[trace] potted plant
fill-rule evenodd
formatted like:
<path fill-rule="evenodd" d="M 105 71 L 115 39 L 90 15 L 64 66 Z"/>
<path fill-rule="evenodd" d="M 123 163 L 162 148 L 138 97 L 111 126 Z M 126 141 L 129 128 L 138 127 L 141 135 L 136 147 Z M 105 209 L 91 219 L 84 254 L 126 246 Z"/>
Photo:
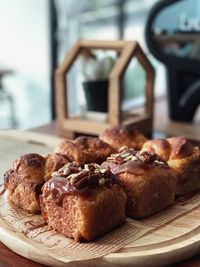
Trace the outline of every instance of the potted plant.
<path fill-rule="evenodd" d="M 88 111 L 104 112 L 108 112 L 108 88 L 109 84 L 108 80 L 109 74 L 115 62 L 113 58 L 109 55 L 105 55 L 101 57 L 85 49 L 82 55 L 82 73 L 84 78 L 83 87 L 85 93 L 87 108 Z"/>

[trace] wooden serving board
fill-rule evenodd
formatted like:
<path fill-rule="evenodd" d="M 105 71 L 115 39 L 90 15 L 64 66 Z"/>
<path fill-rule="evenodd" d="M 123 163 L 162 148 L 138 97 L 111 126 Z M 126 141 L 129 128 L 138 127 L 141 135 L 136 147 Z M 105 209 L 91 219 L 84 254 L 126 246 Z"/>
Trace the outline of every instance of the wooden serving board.
<path fill-rule="evenodd" d="M 18 234 L 14 228 L 7 224 L 4 220 L 0 218 L 0 241 L 13 251 L 27 258 L 37 262 L 52 266 L 66 266 L 75 267 L 80 266 L 84 267 L 89 266 L 98 267 L 103 266 L 107 267 L 118 266 L 165 266 L 173 263 L 178 262 L 197 254 L 200 253 L 200 205 L 194 209 L 155 231 L 150 233 L 135 241 L 127 245 L 116 252 L 105 256 L 101 258 L 74 262 L 70 261 L 66 263 L 60 261 L 39 250 L 37 244 L 29 241 L 29 239 Z M 38 134 L 35 136 L 31 134 L 8 132 L 4 132 L 4 136 L 1 132 L 0 136 L 4 137 L 16 139 L 33 144 L 38 139 L 36 146 L 48 146 L 47 150 L 51 151 L 53 146 L 61 140 Z"/>
<path fill-rule="evenodd" d="M 0 159 L 1 157 L 0 164 L 0 185 L 3 181 L 3 175 L 12 165 L 14 161 L 22 155 L 28 153 L 37 153 L 46 155 L 47 154 L 53 152 L 54 146 L 63 140 L 60 138 L 48 135 L 31 132 L 27 132 L 12 130 L 8 130 L 10 131 L 0 131 Z"/>
<path fill-rule="evenodd" d="M 102 266 L 108 267 L 115 266 L 165 266 L 183 260 L 199 253 L 200 253 L 200 207 L 199 207 L 179 218 L 167 225 L 152 233 L 151 233 L 128 245 L 116 252 L 101 258 L 79 262 L 72 262 L 64 263 L 51 257 L 37 249 L 37 244 L 29 243 L 27 238 L 22 239 L 15 230 L 1 219 L 0 222 L 0 240 L 9 248 L 15 252 L 31 260 L 51 266 L 69 266 L 71 267 L 84 266 L 82 267 L 91 266 L 97 267 Z"/>

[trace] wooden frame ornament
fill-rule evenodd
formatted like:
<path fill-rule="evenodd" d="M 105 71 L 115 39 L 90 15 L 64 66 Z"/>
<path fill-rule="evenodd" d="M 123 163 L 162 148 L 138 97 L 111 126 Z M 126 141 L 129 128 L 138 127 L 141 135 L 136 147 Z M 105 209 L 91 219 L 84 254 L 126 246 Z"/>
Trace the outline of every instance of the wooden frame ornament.
<path fill-rule="evenodd" d="M 151 64 L 137 42 L 131 41 L 97 41 L 81 40 L 76 43 L 66 55 L 62 64 L 56 69 L 55 76 L 56 103 L 55 101 L 56 109 L 56 120 L 59 134 L 66 137 L 73 138 L 76 133 L 83 134 L 99 135 L 105 128 L 118 125 L 119 124 L 134 124 L 137 128 L 143 132 L 149 133 L 152 131 L 153 119 L 153 106 L 154 84 L 154 70 Z M 91 49 L 100 50 L 113 50 L 119 52 L 119 57 L 110 73 L 109 77 L 108 100 L 108 117 L 106 122 L 100 122 L 90 121 L 83 118 L 74 118 L 68 116 L 68 108 L 67 101 L 68 97 L 67 90 L 67 83 L 66 81 L 68 72 L 78 56 L 84 49 L 91 50 Z M 146 79 L 145 92 L 146 96 L 145 111 L 143 115 L 135 116 L 132 114 L 128 113 L 124 117 L 121 110 L 122 92 L 122 79 L 125 71 L 130 62 L 133 57 L 136 57 L 146 73 Z"/>

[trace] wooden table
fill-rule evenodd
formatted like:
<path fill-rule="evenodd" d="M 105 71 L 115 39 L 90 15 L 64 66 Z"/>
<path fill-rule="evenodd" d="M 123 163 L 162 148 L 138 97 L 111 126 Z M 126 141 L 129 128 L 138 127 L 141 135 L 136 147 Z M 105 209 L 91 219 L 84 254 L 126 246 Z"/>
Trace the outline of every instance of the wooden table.
<path fill-rule="evenodd" d="M 163 107 L 165 112 L 165 107 L 162 102 L 162 106 L 156 106 L 155 119 L 155 123 L 154 127 L 156 136 L 164 136 L 165 134 L 170 135 L 183 135 L 189 138 L 194 139 L 200 140 L 200 126 L 197 121 L 197 123 L 193 125 L 177 122 L 172 122 L 167 119 L 163 112 Z M 27 266 L 31 267 L 32 266 L 40 267 L 44 266 L 44 265 L 30 261 L 16 254 L 10 250 L 1 243 L 0 244 L 0 267 Z M 53 123 L 40 127 L 34 129 L 35 132 L 45 133 L 53 135 L 57 135 L 56 126 L 55 121 Z M 200 267 L 200 255 L 199 255 L 187 260 L 174 265 L 172 266 L 195 267 Z"/>
<path fill-rule="evenodd" d="M 168 109 L 167 105 L 166 98 L 162 97 L 155 103 L 154 116 L 154 137 L 175 136 L 182 135 L 188 138 L 196 140 L 200 140 L 200 109 L 197 111 L 195 116 L 194 121 L 192 124 L 180 122 L 177 122 L 169 120 L 168 115 Z M 45 125 L 32 129 L 33 130 L 37 132 L 42 133 L 54 135 L 58 135 L 55 122 L 52 122 L 52 123 Z"/>
<path fill-rule="evenodd" d="M 10 250 L 5 246 L 1 243 L 0 244 L 0 267 L 15 267 L 22 266 L 27 267 L 25 266 L 32 267 L 44 267 L 45 265 L 34 262 L 27 259 L 15 253 Z M 199 267 L 200 265 L 200 255 L 198 255 L 194 257 L 185 261 L 181 262 L 177 264 L 171 265 L 171 267 Z"/>

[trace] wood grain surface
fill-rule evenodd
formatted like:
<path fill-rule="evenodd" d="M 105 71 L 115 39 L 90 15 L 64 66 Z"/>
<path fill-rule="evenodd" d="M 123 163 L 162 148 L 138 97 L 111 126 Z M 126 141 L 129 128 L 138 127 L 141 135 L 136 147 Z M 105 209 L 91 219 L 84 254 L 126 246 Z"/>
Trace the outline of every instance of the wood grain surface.
<path fill-rule="evenodd" d="M 200 252 L 200 205 L 198 207 L 159 228 L 158 230 L 154 231 L 131 243 L 114 253 L 106 255 L 105 257 L 92 260 L 86 260 L 79 262 L 70 262 L 64 263 L 52 257 L 44 251 L 38 250 L 37 241 L 35 244 L 31 243 L 26 239 L 22 240 L 11 226 L 7 225 L 1 219 L 0 224 L 0 240 L 17 253 L 33 260 L 53 266 L 59 266 L 74 267 L 81 266 L 85 267 L 87 266 L 100 267 L 98 266 L 107 267 L 129 267 L 136 266 L 140 267 L 157 266 L 164 266 L 172 264 L 193 256 Z M 14 258 L 16 263 L 19 260 L 27 262 L 26 260 L 18 256 Z M 193 267 L 199 257 L 192 259 Z M 7 259 L 7 266 L 14 266 L 9 264 L 9 259 Z M 6 255 L 2 257 L 5 262 L 6 259 Z M 4 250 L 3 250 L 4 253 L 11 253 Z"/>
<path fill-rule="evenodd" d="M 45 267 L 48 265 L 44 265 L 27 259 L 15 253 L 9 249 L 4 245 L 1 242 L 0 245 L 0 267 L 17 267 L 21 266 L 28 267 Z M 200 265 L 200 255 L 198 255 L 191 258 L 189 259 L 169 266 L 173 267 L 199 267 Z"/>
<path fill-rule="evenodd" d="M 17 266 L 38 267 L 42 267 L 47 266 L 45 265 L 31 261 L 17 254 L 9 249 L 3 244 L 0 241 L 0 267 L 12 267 Z"/>

